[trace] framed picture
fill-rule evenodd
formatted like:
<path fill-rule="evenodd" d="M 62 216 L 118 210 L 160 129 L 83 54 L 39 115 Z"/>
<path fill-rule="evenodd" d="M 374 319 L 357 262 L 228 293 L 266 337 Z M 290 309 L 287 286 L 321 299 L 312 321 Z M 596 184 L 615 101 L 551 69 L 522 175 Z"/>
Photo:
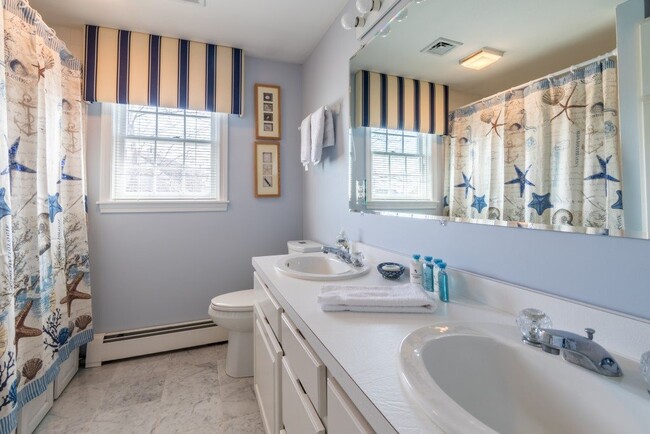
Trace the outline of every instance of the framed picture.
<path fill-rule="evenodd" d="M 256 139 L 264 139 L 279 140 L 281 137 L 280 86 L 261 84 L 255 84 L 255 105 Z"/>
<path fill-rule="evenodd" d="M 278 143 L 256 142 L 254 155 L 255 155 L 254 169 L 255 171 L 255 197 L 280 197 L 280 152 Z"/>

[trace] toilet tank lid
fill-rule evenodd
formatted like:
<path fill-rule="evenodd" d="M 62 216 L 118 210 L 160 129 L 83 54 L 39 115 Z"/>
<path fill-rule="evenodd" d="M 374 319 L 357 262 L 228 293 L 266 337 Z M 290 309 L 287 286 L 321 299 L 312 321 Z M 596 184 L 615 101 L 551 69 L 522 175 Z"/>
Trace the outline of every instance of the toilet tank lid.
<path fill-rule="evenodd" d="M 322 244 L 309 240 L 295 240 L 291 241 L 288 241 L 287 245 L 290 252 L 295 252 L 306 253 L 317 252 L 321 250 Z"/>
<path fill-rule="evenodd" d="M 252 310 L 255 299 L 254 290 L 249 288 L 248 290 L 244 290 L 227 293 L 212 298 L 211 303 L 212 307 L 218 310 L 239 311 L 248 311 Z"/>

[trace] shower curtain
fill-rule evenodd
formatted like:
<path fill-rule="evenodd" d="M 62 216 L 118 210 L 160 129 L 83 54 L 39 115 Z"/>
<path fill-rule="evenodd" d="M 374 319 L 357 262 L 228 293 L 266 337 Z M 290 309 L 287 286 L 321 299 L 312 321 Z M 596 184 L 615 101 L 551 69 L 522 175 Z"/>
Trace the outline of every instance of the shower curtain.
<path fill-rule="evenodd" d="M 446 214 L 452 217 L 458 217 L 596 228 L 607 232 L 623 230 L 623 195 L 618 127 L 618 104 L 616 59 L 612 57 L 590 63 L 567 73 L 541 79 L 462 108 L 450 114 L 450 137 L 448 141 L 445 194 Z"/>
<path fill-rule="evenodd" d="M 0 72 L 0 432 L 9 432 L 15 427 L 18 410 L 27 402 L 45 391 L 58 372 L 60 363 L 67 359 L 71 351 L 92 339 L 92 325 L 84 177 L 83 112 L 81 93 L 81 66 L 25 0 L 3 0 L 3 9 Z"/>

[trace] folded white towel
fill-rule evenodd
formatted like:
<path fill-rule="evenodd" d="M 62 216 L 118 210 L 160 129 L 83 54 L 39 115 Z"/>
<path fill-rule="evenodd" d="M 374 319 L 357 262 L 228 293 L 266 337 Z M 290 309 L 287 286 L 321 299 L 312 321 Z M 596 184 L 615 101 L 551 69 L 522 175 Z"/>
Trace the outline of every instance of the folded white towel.
<path fill-rule="evenodd" d="M 322 148 L 333 146 L 335 145 L 335 140 L 334 119 L 333 114 L 331 109 L 326 109 L 325 112 L 324 124 L 323 143 Z"/>
<path fill-rule="evenodd" d="M 413 307 L 403 306 L 392 307 L 384 306 L 359 306 L 337 305 L 320 305 L 323 312 L 340 312 L 344 311 L 359 312 L 395 313 L 433 313 L 436 309 L 437 305 L 433 304 L 428 306 Z"/>
<path fill-rule="evenodd" d="M 435 308 L 436 304 L 427 294 L 421 286 L 416 284 L 406 284 L 395 286 L 358 286 L 324 285 L 321 288 L 321 292 L 318 298 L 318 302 L 323 306 L 327 305 L 332 306 L 340 305 L 347 306 L 356 306 L 389 307 L 393 308 L 402 307 L 423 307 L 427 306 Z"/>
<path fill-rule="evenodd" d="M 319 163 L 322 155 L 323 139 L 325 127 L 325 111 L 324 107 L 321 107 L 311 114 L 311 162 L 315 165 Z"/>
<path fill-rule="evenodd" d="M 301 158 L 301 162 L 306 170 L 308 170 L 308 166 L 311 159 L 311 115 L 308 115 L 301 123 L 300 132 L 301 130 L 301 145 L 300 150 Z"/>

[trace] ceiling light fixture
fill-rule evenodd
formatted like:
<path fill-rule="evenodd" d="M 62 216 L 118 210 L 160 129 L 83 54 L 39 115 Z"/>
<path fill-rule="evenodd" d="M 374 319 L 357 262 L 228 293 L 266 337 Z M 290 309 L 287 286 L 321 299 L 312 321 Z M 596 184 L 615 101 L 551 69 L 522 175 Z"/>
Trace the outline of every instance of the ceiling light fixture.
<path fill-rule="evenodd" d="M 498 60 L 503 56 L 504 52 L 484 47 L 480 50 L 466 57 L 459 62 L 464 67 L 476 70 L 480 70 L 492 64 Z"/>
<path fill-rule="evenodd" d="M 363 27 L 364 23 L 364 18 L 362 17 L 356 16 L 350 13 L 345 13 L 341 18 L 341 23 L 342 27 L 346 30 L 350 30 L 359 27 Z"/>
<path fill-rule="evenodd" d="M 381 0 L 356 0 L 356 6 L 357 10 L 363 15 L 364 15 L 372 11 L 378 11 L 381 7 Z"/>

